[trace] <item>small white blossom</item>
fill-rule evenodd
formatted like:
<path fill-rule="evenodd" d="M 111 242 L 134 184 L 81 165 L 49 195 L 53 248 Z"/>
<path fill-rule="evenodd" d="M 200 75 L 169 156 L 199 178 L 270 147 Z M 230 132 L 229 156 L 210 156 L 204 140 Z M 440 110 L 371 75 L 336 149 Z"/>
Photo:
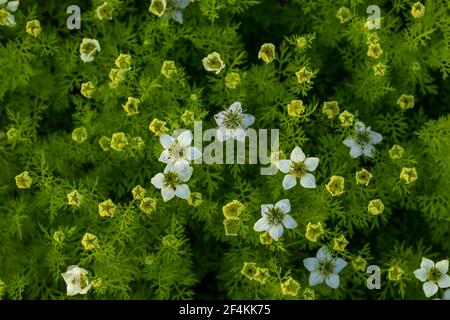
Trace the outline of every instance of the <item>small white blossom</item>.
<path fill-rule="evenodd" d="M 160 137 L 160 142 L 165 150 L 161 154 L 159 160 L 160 161 L 174 167 L 176 171 L 181 172 L 186 172 L 189 167 L 189 161 L 197 159 L 201 157 L 201 153 L 199 149 L 191 146 L 192 140 L 193 139 L 192 132 L 188 130 L 184 130 L 179 134 L 174 137 L 163 133 Z"/>
<path fill-rule="evenodd" d="M 7 27 L 12 27 L 16 25 L 15 18 L 11 13 L 17 11 L 19 5 L 19 1 L 0 0 L 0 25 L 9 26 Z"/>
<path fill-rule="evenodd" d="M 244 113 L 240 102 L 235 102 L 227 109 L 215 115 L 215 121 L 219 127 L 217 131 L 217 139 L 220 141 L 224 141 L 230 138 L 234 139 L 241 142 L 245 142 L 246 132 L 247 128 L 253 124 L 255 120 L 254 116 Z"/>
<path fill-rule="evenodd" d="M 432 260 L 426 258 L 422 258 L 420 268 L 413 272 L 416 278 L 423 282 L 423 289 L 426 297 L 430 297 L 436 294 L 439 288 L 446 288 L 450 287 L 450 276 L 447 274 L 449 266 L 449 260 L 444 260 L 440 261 L 435 264 Z"/>
<path fill-rule="evenodd" d="M 347 262 L 341 258 L 334 258 L 326 247 L 323 247 L 318 250 L 316 257 L 307 258 L 302 261 L 306 269 L 311 272 L 309 279 L 309 286 L 314 286 L 324 282 L 330 287 L 336 289 L 338 288 L 340 283 L 339 274 L 346 266 Z"/>
<path fill-rule="evenodd" d="M 98 40 L 94 39 L 85 38 L 81 41 L 83 42 L 80 44 L 80 56 L 82 61 L 85 62 L 92 62 L 97 51 L 101 51 L 101 49 Z"/>
<path fill-rule="evenodd" d="M 353 136 L 347 138 L 343 141 L 344 145 L 350 147 L 350 154 L 352 158 L 357 158 L 363 155 L 369 157 L 373 157 L 375 149 L 374 145 L 375 145 L 381 142 L 382 138 L 381 134 L 373 131 L 362 122 L 357 122 L 355 125 L 355 132 Z"/>
<path fill-rule="evenodd" d="M 291 209 L 290 203 L 288 199 L 279 200 L 275 205 L 271 204 L 265 204 L 261 205 L 261 210 L 262 218 L 257 221 L 254 226 L 254 231 L 261 232 L 268 231 L 269 235 L 276 241 L 280 238 L 283 233 L 284 228 L 291 229 L 295 228 L 297 224 L 293 218 L 288 214 Z"/>
<path fill-rule="evenodd" d="M 91 289 L 92 285 L 88 277 L 89 273 L 88 271 L 75 265 L 72 265 L 68 267 L 66 272 L 61 274 L 67 286 L 67 296 L 73 296 L 79 294 L 85 294 Z"/>
<path fill-rule="evenodd" d="M 213 72 L 215 72 L 215 74 L 219 74 L 221 70 L 225 67 L 225 65 L 221 58 L 219 53 L 215 52 L 214 52 L 210 54 L 203 59 L 202 60 L 203 65 L 206 71 Z"/>
<path fill-rule="evenodd" d="M 305 188 L 316 188 L 315 177 L 311 172 L 315 171 L 319 163 L 319 158 L 314 157 L 310 157 L 306 158 L 305 154 L 300 147 L 296 146 L 291 153 L 290 160 L 280 160 L 278 165 L 281 172 L 288 174 L 283 178 L 283 188 L 286 190 L 293 188 L 297 183 L 297 179 L 300 179 L 300 184 Z"/>
<path fill-rule="evenodd" d="M 186 183 L 190 178 L 193 172 L 193 168 L 189 167 L 185 172 L 177 172 L 172 166 L 168 165 L 164 170 L 164 173 L 159 173 L 154 176 L 151 180 L 151 182 L 157 189 L 161 189 L 161 193 L 164 203 L 170 200 L 176 196 L 182 199 L 187 199 L 190 195 L 190 191 L 189 187 Z"/>

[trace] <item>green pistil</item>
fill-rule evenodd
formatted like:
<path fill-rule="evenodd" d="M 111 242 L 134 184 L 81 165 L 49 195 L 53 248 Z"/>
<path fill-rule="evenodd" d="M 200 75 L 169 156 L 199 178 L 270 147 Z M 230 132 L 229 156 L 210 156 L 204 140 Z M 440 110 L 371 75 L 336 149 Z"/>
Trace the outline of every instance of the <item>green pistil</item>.
<path fill-rule="evenodd" d="M 166 173 L 164 177 L 164 186 L 169 188 L 173 188 L 177 185 L 179 184 L 179 175 L 175 172 L 170 171 Z"/>
<path fill-rule="evenodd" d="M 358 132 L 355 137 L 355 141 L 360 145 L 365 145 L 370 143 L 370 141 L 369 132 L 365 130 L 364 131 Z"/>
<path fill-rule="evenodd" d="M 332 261 L 328 260 L 327 260 L 319 263 L 319 269 L 320 273 L 324 276 L 326 276 L 334 272 L 334 265 Z"/>
<path fill-rule="evenodd" d="M 275 207 L 274 207 L 270 209 L 269 210 L 266 217 L 270 225 L 276 225 L 281 224 L 281 223 L 283 220 L 285 215 L 279 208 Z"/>
<path fill-rule="evenodd" d="M 243 117 L 242 113 L 227 112 L 224 117 L 223 123 L 226 129 L 236 129 L 241 127 L 243 121 Z"/>
<path fill-rule="evenodd" d="M 303 162 L 299 163 L 297 162 L 293 162 L 290 168 L 290 169 L 289 173 L 296 177 L 297 178 L 302 178 L 307 172 L 307 170 L 305 165 Z"/>
<path fill-rule="evenodd" d="M 429 270 L 427 275 L 429 280 L 434 282 L 438 282 L 442 276 L 442 274 L 439 270 L 434 267 Z"/>

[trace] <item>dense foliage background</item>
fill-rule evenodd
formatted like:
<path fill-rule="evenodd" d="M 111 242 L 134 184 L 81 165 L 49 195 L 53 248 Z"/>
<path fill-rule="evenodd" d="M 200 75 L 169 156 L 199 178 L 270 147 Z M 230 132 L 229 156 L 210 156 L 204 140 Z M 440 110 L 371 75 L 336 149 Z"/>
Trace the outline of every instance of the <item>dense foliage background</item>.
<path fill-rule="evenodd" d="M 303 299 L 311 296 L 303 259 L 314 256 L 320 247 L 329 246 L 333 254 L 349 262 L 340 275 L 340 287 L 334 290 L 323 284 L 311 288 L 316 299 L 425 298 L 421 282 L 413 276 L 423 256 L 437 261 L 450 257 L 450 115 L 450 0 L 423 1 L 427 13 L 415 19 L 410 12 L 415 1 L 314 0 L 198 0 L 183 10 L 184 24 L 149 12 L 150 1 L 113 0 L 89 1 L 28 1 L 20 1 L 14 27 L 0 26 L 0 294 L 5 299 L 66 299 L 66 285 L 61 275 L 72 264 L 88 270 L 95 287 L 86 295 L 72 298 L 99 299 L 225 299 Z M 289 190 L 282 189 L 283 174 L 260 176 L 259 165 L 196 165 L 189 184 L 191 191 L 201 193 L 203 201 L 198 207 L 178 198 L 163 203 L 160 192 L 149 181 L 165 167 L 158 159 L 163 147 L 149 125 L 154 118 L 164 121 L 170 131 L 180 128 L 192 129 L 192 123 L 181 116 L 188 110 L 207 128 L 215 128 L 214 115 L 239 100 L 246 111 L 257 118 L 253 128 L 280 129 L 280 147 L 287 157 L 296 145 L 307 154 L 321 159 L 315 174 L 318 188 L 308 189 L 297 186 Z M 321 110 L 325 101 L 338 101 L 340 112 L 346 110 L 384 137 L 376 147 L 375 157 L 352 159 L 343 141 L 354 129 L 342 125 L 336 113 L 330 120 Z M 261 217 L 260 206 L 286 198 L 290 200 L 297 228 L 285 232 L 279 241 L 264 245 L 252 226 Z M 143 139 L 144 147 L 104 151 L 98 141 L 119 132 Z M 222 207 L 234 199 L 245 205 L 238 221 L 238 236 L 225 235 Z M 365 286 L 368 273 L 352 264 L 359 256 L 368 264 L 381 266 L 381 290 L 370 290 Z M 131 68 L 121 83 L 111 86 L 110 72 L 120 52 L 131 56 Z M 147 196 L 157 200 L 155 211 L 144 213 L 130 191 L 139 184 L 147 190 Z M 93 62 L 83 63 L 79 49 L 83 38 L 97 39 L 101 47 Z M 212 52 L 219 52 L 226 67 L 218 74 L 205 71 L 201 60 Z M 266 282 L 250 280 L 241 273 L 245 262 L 252 262 L 268 271 Z M 364 26 L 369 15 L 365 10 L 373 3 L 381 8 L 381 30 L 368 30 Z M 77 3 L 82 11 L 80 30 L 68 30 L 66 7 Z M 334 198 L 325 186 L 334 174 L 345 178 L 345 193 Z M 263 43 L 274 43 L 277 59 L 267 64 L 257 57 Z M 325 231 L 316 243 L 305 238 L 307 224 L 321 222 Z M 99 216 L 98 204 L 110 198 L 118 208 L 112 218 Z M 294 99 L 302 99 L 307 109 L 302 116 L 289 116 L 287 106 Z M 122 107 L 130 96 L 140 99 L 139 114 L 129 117 Z M 284 295 L 281 285 L 290 276 L 301 285 L 296 295 Z M 95 9 L 106 1 L 114 8 L 112 19 L 98 19 Z M 33 181 L 29 189 L 18 189 L 14 177 L 27 170 Z M 355 172 L 364 168 L 374 176 L 366 188 L 356 183 Z M 80 242 L 87 231 L 98 238 L 98 247 L 87 251 Z M 417 169 L 417 181 L 407 184 L 399 177 L 403 167 Z M 377 216 L 368 213 L 368 202 L 379 198 L 386 208 Z M 37 38 L 26 32 L 27 21 L 39 19 L 42 31 Z M 309 83 L 299 84 L 295 73 L 304 66 L 313 73 Z M 168 78 L 160 73 L 164 60 L 175 61 L 176 73 Z M 414 107 L 404 110 L 396 103 L 402 94 L 414 96 Z M 80 207 L 68 204 L 67 194 L 76 189 L 83 197 Z M 80 94 L 81 84 L 90 81 L 96 86 L 91 99 Z M 85 127 L 88 138 L 80 144 L 71 137 L 75 128 Z M 240 83 L 232 90 L 225 79 L 231 71 L 240 75 Z M 395 143 L 406 151 L 400 159 L 392 159 L 388 152 Z M 369 44 L 377 42 L 383 51 L 378 58 L 367 55 Z M 335 250 L 334 241 L 343 234 L 349 243 L 343 250 Z M 404 271 L 400 278 L 388 277 L 388 269 L 395 266 Z M 348 20 L 336 16 L 342 6 L 350 9 Z M 376 75 L 373 67 L 380 63 L 387 68 L 382 75 Z"/>

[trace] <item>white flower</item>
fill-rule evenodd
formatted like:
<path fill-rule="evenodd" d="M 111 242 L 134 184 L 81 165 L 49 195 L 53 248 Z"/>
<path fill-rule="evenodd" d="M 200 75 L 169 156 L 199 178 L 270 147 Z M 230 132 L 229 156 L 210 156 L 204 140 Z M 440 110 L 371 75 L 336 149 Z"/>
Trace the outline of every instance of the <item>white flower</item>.
<path fill-rule="evenodd" d="M 369 157 L 373 157 L 375 149 L 374 145 L 380 143 L 383 137 L 379 133 L 372 131 L 370 127 L 366 127 L 364 123 L 358 121 L 355 125 L 355 133 L 352 137 L 348 137 L 343 141 L 344 145 L 350 147 L 350 154 L 352 158 L 357 158 L 363 155 Z"/>
<path fill-rule="evenodd" d="M 17 11 L 19 5 L 19 1 L 0 0 L 0 25 L 4 25 L 10 27 L 12 27 L 16 25 L 15 18 L 11 13 Z"/>
<path fill-rule="evenodd" d="M 80 46 L 80 56 L 82 61 L 85 62 L 92 62 L 97 51 L 101 51 L 101 49 L 98 40 L 94 39 L 84 38 L 81 43 Z"/>
<path fill-rule="evenodd" d="M 221 70 L 225 67 L 225 65 L 221 58 L 219 53 L 215 52 L 213 52 L 203 59 L 202 60 L 203 65 L 206 71 L 215 72 L 215 74 L 219 74 Z"/>
<path fill-rule="evenodd" d="M 262 218 L 257 221 L 254 226 L 254 231 L 261 232 L 268 231 L 269 235 L 276 241 L 280 238 L 283 233 L 284 228 L 291 229 L 295 228 L 297 224 L 293 218 L 288 214 L 291 209 L 290 203 L 288 199 L 279 200 L 275 205 L 271 204 L 265 204 L 261 205 L 261 210 Z"/>
<path fill-rule="evenodd" d="M 182 9 L 184 9 L 189 5 L 190 1 L 191 0 L 175 0 L 174 7 L 174 9 L 172 17 L 175 21 L 181 24 L 183 24 L 183 16 Z"/>
<path fill-rule="evenodd" d="M 73 296 L 79 294 L 85 294 L 91 289 L 92 285 L 88 277 L 89 272 L 86 270 L 75 265 L 72 265 L 68 267 L 66 272 L 61 274 L 67 286 L 67 296 Z"/>
<path fill-rule="evenodd" d="M 151 182 L 157 189 L 161 189 L 161 194 L 164 202 L 171 200 L 172 198 L 176 196 L 182 199 L 187 199 L 190 195 L 190 191 L 189 187 L 186 183 L 190 178 L 194 169 L 190 166 L 186 171 L 181 173 L 176 171 L 172 166 L 168 165 L 164 170 L 164 173 L 159 173 L 154 176 L 151 180 Z"/>
<path fill-rule="evenodd" d="M 314 286 L 324 282 L 330 287 L 336 289 L 339 287 L 340 280 L 338 274 L 347 266 L 347 262 L 340 258 L 334 258 L 326 247 L 323 247 L 318 250 L 316 257 L 307 258 L 302 261 L 306 269 L 311 272 L 309 279 L 309 286 Z"/>
<path fill-rule="evenodd" d="M 197 159 L 201 157 L 201 153 L 199 149 L 191 146 L 192 140 L 193 139 L 192 132 L 188 130 L 184 130 L 178 135 L 174 137 L 163 133 L 160 137 L 160 142 L 165 150 L 161 154 L 159 160 L 160 161 L 174 167 L 176 171 L 181 172 L 186 172 L 189 167 L 189 161 Z"/>
<path fill-rule="evenodd" d="M 240 102 L 235 102 L 227 109 L 219 113 L 214 116 L 216 122 L 219 127 L 217 131 L 217 139 L 220 141 L 224 141 L 230 138 L 234 139 L 241 142 L 245 142 L 246 131 L 248 127 L 252 125 L 255 121 L 255 117 L 248 114 L 244 114 Z"/>
<path fill-rule="evenodd" d="M 420 268 L 413 272 L 416 278 L 423 282 L 423 289 L 426 297 L 430 297 L 437 293 L 439 288 L 446 288 L 450 287 L 450 276 L 447 274 L 449 266 L 449 260 L 444 260 L 440 261 L 435 264 L 432 260 L 426 258 L 422 258 Z"/>
<path fill-rule="evenodd" d="M 300 179 L 300 184 L 305 188 L 316 188 L 315 178 L 311 172 L 315 171 L 319 163 L 319 158 L 313 157 L 306 158 L 304 153 L 300 147 L 296 146 L 291 153 L 290 160 L 280 160 L 278 165 L 279 165 L 280 172 L 287 173 L 283 180 L 283 188 L 286 190 L 293 188 L 297 183 L 297 179 Z"/>

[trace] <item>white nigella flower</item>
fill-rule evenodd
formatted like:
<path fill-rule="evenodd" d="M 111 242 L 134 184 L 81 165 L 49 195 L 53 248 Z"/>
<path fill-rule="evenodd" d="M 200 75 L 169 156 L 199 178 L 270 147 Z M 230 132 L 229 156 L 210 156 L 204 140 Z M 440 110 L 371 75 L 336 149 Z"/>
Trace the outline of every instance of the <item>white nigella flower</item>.
<path fill-rule="evenodd" d="M 15 18 L 11 13 L 17 11 L 19 5 L 19 1 L 0 0 L 0 26 L 2 25 L 10 27 L 12 27 L 16 25 Z"/>
<path fill-rule="evenodd" d="M 251 115 L 244 113 L 240 102 L 235 102 L 227 109 L 215 115 L 215 121 L 219 127 L 217 131 L 217 139 L 220 141 L 224 141 L 230 138 L 234 139 L 241 142 L 245 142 L 246 131 L 248 127 L 252 125 L 255 121 L 255 117 Z"/>
<path fill-rule="evenodd" d="M 331 254 L 328 248 L 323 247 L 318 250 L 316 257 L 307 258 L 302 261 L 306 269 L 311 272 L 309 279 L 309 285 L 314 286 L 324 282 L 330 287 L 336 289 L 339 287 L 340 280 L 338 274 L 347 266 L 347 262 L 340 258 L 334 258 Z"/>
<path fill-rule="evenodd" d="M 280 238 L 283 233 L 284 228 L 291 229 L 295 228 L 297 224 L 293 218 L 288 214 L 291 209 L 290 203 L 288 199 L 279 200 L 275 205 L 271 204 L 265 204 L 261 205 L 261 210 L 262 218 L 257 221 L 254 226 L 254 231 L 261 232 L 268 231 L 269 235 L 276 241 Z"/>
<path fill-rule="evenodd" d="M 67 296 L 73 296 L 79 294 L 85 294 L 91 289 L 92 285 L 88 277 L 89 272 L 86 270 L 75 265 L 72 265 L 68 267 L 66 272 L 61 274 L 66 283 L 67 287 Z"/>
<path fill-rule="evenodd" d="M 373 131 L 362 122 L 357 122 L 355 125 L 355 132 L 353 136 L 347 138 L 343 141 L 344 145 L 350 147 L 350 154 L 352 158 L 357 158 L 363 155 L 369 157 L 373 157 L 375 149 L 374 145 L 380 143 L 382 139 L 381 134 Z"/>
<path fill-rule="evenodd" d="M 175 170 L 179 172 L 186 172 L 189 167 L 189 161 L 194 160 L 200 157 L 201 153 L 199 149 L 191 146 L 192 140 L 193 139 L 192 132 L 187 129 L 174 137 L 163 133 L 160 137 L 160 142 L 165 150 L 161 154 L 159 160 L 160 161 L 174 167 Z"/>
<path fill-rule="evenodd" d="M 430 297 L 437 293 L 439 288 L 446 288 L 450 287 L 450 276 L 447 274 L 449 266 L 449 260 L 444 260 L 440 261 L 435 264 L 432 260 L 426 258 L 422 258 L 420 268 L 413 272 L 416 278 L 423 282 L 423 289 L 426 297 Z"/>
<path fill-rule="evenodd" d="M 85 62 L 92 62 L 97 51 L 101 51 L 101 49 L 98 40 L 94 39 L 84 38 L 81 43 L 80 46 L 80 56 L 82 61 Z"/>
<path fill-rule="evenodd" d="M 319 158 L 314 157 L 310 157 L 306 158 L 305 154 L 300 147 L 296 146 L 291 153 L 290 160 L 280 160 L 278 165 L 280 170 L 284 173 L 287 173 L 283 180 L 283 188 L 286 190 L 293 188 L 297 183 L 297 179 L 300 179 L 300 184 L 305 188 L 316 188 L 315 178 L 311 172 L 315 171 L 319 163 Z"/>
<path fill-rule="evenodd" d="M 189 187 L 186 183 L 190 178 L 194 168 L 190 167 L 184 172 L 177 172 L 172 166 L 168 165 L 164 170 L 164 173 L 159 173 L 154 176 L 151 180 L 151 182 L 157 189 L 161 189 L 161 193 L 164 203 L 170 200 L 176 196 L 182 199 L 187 199 L 190 195 L 190 191 Z"/>

